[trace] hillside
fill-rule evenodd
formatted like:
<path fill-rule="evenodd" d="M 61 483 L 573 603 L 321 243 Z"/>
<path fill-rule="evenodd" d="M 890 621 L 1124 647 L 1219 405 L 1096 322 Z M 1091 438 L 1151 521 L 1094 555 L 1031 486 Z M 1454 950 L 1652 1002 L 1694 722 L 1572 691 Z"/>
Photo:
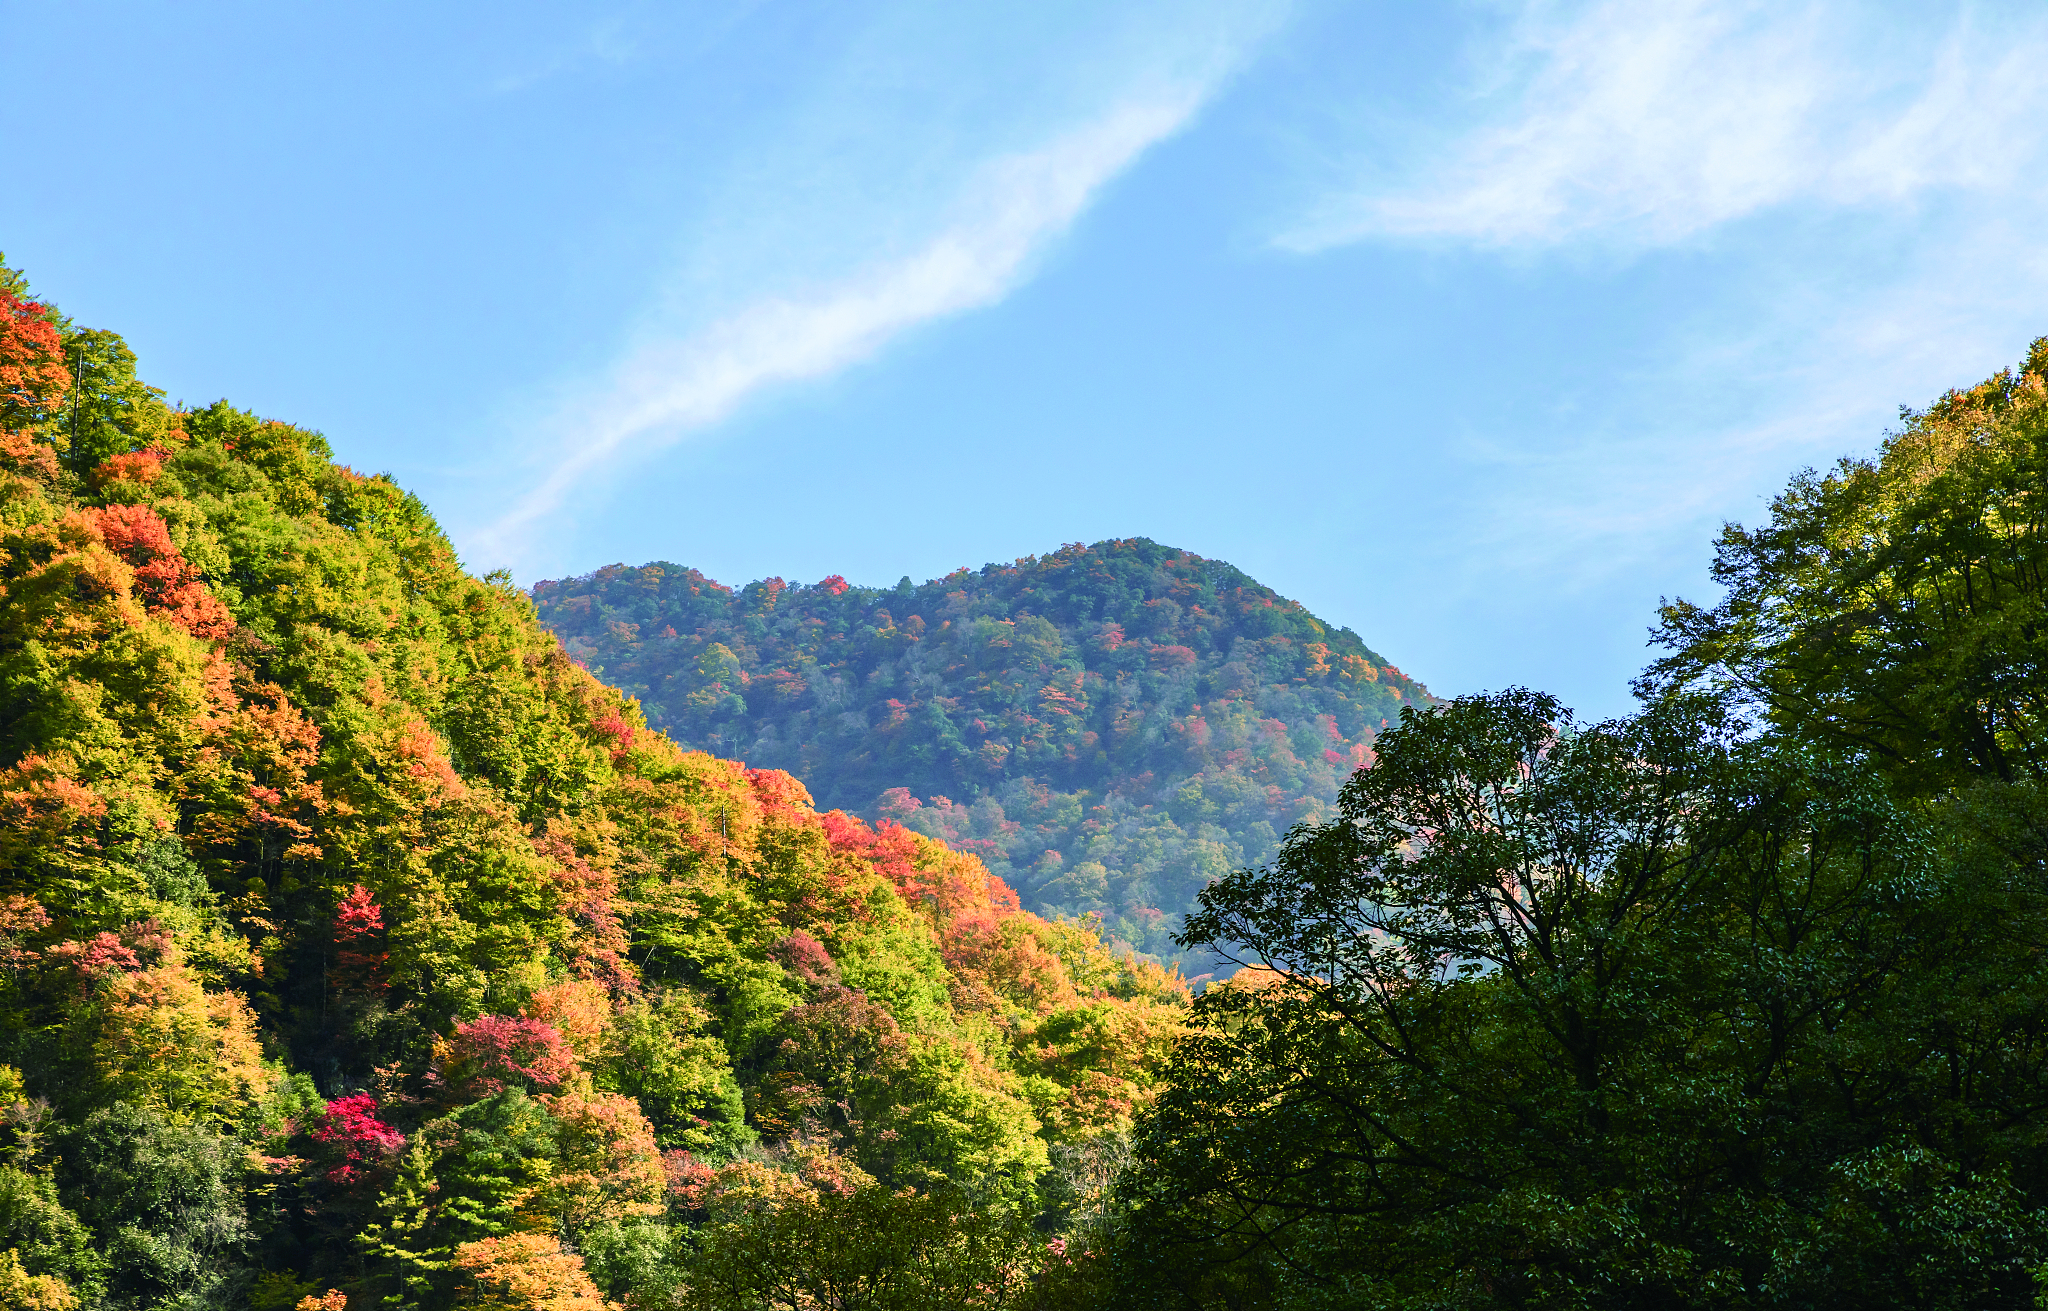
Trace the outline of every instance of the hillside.
<path fill-rule="evenodd" d="M 1228 565 L 1140 538 L 1102 542 L 888 589 L 851 586 L 837 576 L 803 587 L 773 577 L 733 589 L 673 563 L 613 567 L 532 588 L 540 616 L 574 658 L 641 701 L 651 721 L 685 744 L 796 774 L 825 805 L 902 825 L 977 855 L 1043 914 L 1100 914 L 1112 936 L 1162 958 L 1176 954 L 1169 937 L 1203 885 L 1233 869 L 1269 861 L 1290 825 L 1328 818 L 1344 778 L 1370 759 L 1376 734 L 1430 694 L 1344 629 L 1335 629 Z"/>
<path fill-rule="evenodd" d="M 1038 919 L 978 859 L 908 830 L 818 810 L 794 777 L 681 748 L 566 655 L 507 577 L 472 578 L 417 498 L 336 462 L 321 435 L 219 404 L 179 413 L 141 382 L 120 338 L 74 325 L 0 267 L 0 1299 L 32 1307 L 601 1307 L 605 1296 L 648 1307 L 713 1296 L 717 1243 L 845 1198 L 884 1208 L 950 1196 L 1055 1233 L 1090 1185 L 1089 1144 L 1127 1126 L 1178 1023 L 1185 988 L 1158 968 L 1117 957 L 1084 927 Z"/>

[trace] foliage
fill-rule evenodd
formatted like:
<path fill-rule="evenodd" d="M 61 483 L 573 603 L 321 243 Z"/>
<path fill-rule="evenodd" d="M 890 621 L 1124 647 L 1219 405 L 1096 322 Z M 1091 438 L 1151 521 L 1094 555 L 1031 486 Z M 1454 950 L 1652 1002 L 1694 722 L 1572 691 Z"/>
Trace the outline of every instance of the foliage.
<path fill-rule="evenodd" d="M 1860 761 L 1833 762 L 1776 739 L 1739 740 L 1711 706 L 1669 700 L 1630 720 L 1580 727 L 1550 699 L 1521 692 L 1455 701 L 1383 735 L 1378 766 L 1347 784 L 1338 821 L 1296 833 L 1272 869 L 1239 873 L 1208 891 L 1190 936 L 1246 943 L 1271 969 L 1209 994 L 1137 1150 L 1152 1166 L 1134 1186 L 1128 1277 L 1168 1303 L 1177 1287 L 1203 1302 L 1245 1298 L 1278 1306 L 2023 1305 L 2048 1247 L 2043 1195 L 2048 994 L 2032 962 L 2044 924 L 2035 879 L 1989 879 L 1896 801 Z"/>
<path fill-rule="evenodd" d="M 1977 778 L 2038 781 L 2048 776 L 2047 692 L 2041 676 L 2048 638 L 2048 337 L 2035 342 L 2025 362 L 1965 391 L 1953 391 L 1923 412 L 1901 411 L 1905 427 L 1888 437 L 1877 459 L 1845 459 L 1824 476 L 1808 470 L 1772 503 L 1770 522 L 1755 530 L 1729 524 L 1717 544 L 1712 574 L 1726 596 L 1711 609 L 1678 600 L 1663 607 L 1658 637 L 1673 652 L 1652 669 L 1645 690 L 1704 682 L 1752 700 L 1775 722 L 1793 731 L 1872 753 L 1917 790 L 1934 790 Z"/>
<path fill-rule="evenodd" d="M 702 1202 L 710 1216 L 698 1251 L 687 1264 L 677 1305 L 690 1311 L 750 1311 L 754 1308 L 871 1308 L 985 1311 L 1046 1305 L 1037 1275 L 1052 1257 L 1039 1238 L 1007 1212 L 974 1206 L 954 1191 L 893 1190 L 868 1178 L 834 1179 L 810 1187 L 764 1171 L 732 1170 L 706 1187 Z"/>
<path fill-rule="evenodd" d="M 1141 539 L 1108 541 L 890 589 L 853 587 L 836 577 L 805 587 L 770 578 L 733 590 L 679 565 L 616 566 L 532 589 L 540 614 L 574 656 L 643 700 L 651 720 L 685 743 L 797 774 L 825 805 L 899 823 L 976 855 L 1044 914 L 1100 914 L 1114 937 L 1167 958 L 1177 953 L 1169 938 L 1200 886 L 1231 869 L 1267 861 L 1291 823 L 1324 819 L 1345 775 L 1371 759 L 1374 736 L 1404 705 L 1428 703 L 1429 694 L 1343 629 L 1334 629 L 1227 565 Z"/>
<path fill-rule="evenodd" d="M 1762 529 L 1728 528 L 1718 550 L 1719 606 L 1667 605 L 1659 633 L 1672 651 L 1640 681 L 1641 714 L 1585 727 L 1548 698 L 1520 691 L 1411 713 L 1380 739 L 1378 764 L 1347 783 L 1334 821 L 1297 829 L 1270 868 L 1238 872 L 1205 892 L 1189 940 L 1245 945 L 1259 966 L 1206 993 L 1115 1193 L 1115 1303 L 1135 1306 L 2034 1306 L 2048 1251 L 2048 996 L 2039 967 L 2048 805 L 2039 755 L 2040 454 L 2047 341 L 2022 366 L 1913 415 L 1875 459 L 1797 478 Z"/>
<path fill-rule="evenodd" d="M 245 1188 L 249 1163 L 245 1147 L 203 1125 L 183 1122 L 161 1111 L 118 1102 L 88 1116 L 63 1139 L 64 1203 L 92 1233 L 102 1259 L 107 1301 L 119 1306 L 150 1306 L 175 1301 L 209 1302 L 232 1287 L 239 1257 L 252 1237 Z"/>
<path fill-rule="evenodd" d="M 75 326 L 0 267 L 0 1301 L 44 1311 L 862 1308 L 2023 1307 L 2048 1277 L 2048 785 L 2040 760 L 2040 492 L 2048 352 L 1907 420 L 1879 457 L 1797 479 L 1764 528 L 1723 535 L 1718 606 L 1668 605 L 1640 714 L 1592 725 L 1526 690 L 1443 703 L 1233 570 L 1143 541 L 1112 542 L 885 592 L 769 580 L 734 593 L 664 565 L 538 588 L 553 635 L 505 575 L 471 578 L 417 500 L 335 463 L 321 436 L 231 408 L 166 408 L 116 335 Z M 820 811 L 794 775 L 681 748 L 573 657 L 599 661 L 687 740 L 801 771 L 839 808 Z M 1086 911 L 1130 944 L 1245 964 L 1194 1002 L 1178 973 L 1105 942 Z"/>
<path fill-rule="evenodd" d="M 470 577 L 423 506 L 392 483 L 339 466 L 321 435 L 218 404 L 174 411 L 134 375 L 135 357 L 115 334 L 74 325 L 0 269 L 0 1156 L 0 1287 L 11 1300 L 55 1308 L 589 1305 L 671 1277 L 703 1217 L 671 1208 L 663 1150 L 709 1167 L 789 1145 L 935 1187 L 980 1189 L 1023 1219 L 1036 1213 L 1049 1143 L 1132 1122 L 1182 1014 L 1185 985 L 1079 926 L 1039 920 L 976 859 L 901 828 L 818 811 L 793 777 L 681 749 L 566 655 L 506 576 Z M 778 1115 L 798 1075 L 858 1098 L 861 1116 Z M 849 1064 L 826 1038 L 839 1005 L 882 1040 L 888 1059 Z"/>
<path fill-rule="evenodd" d="M 556 1240 L 538 1234 L 524 1233 L 463 1244 L 457 1251 L 454 1263 L 473 1280 L 474 1291 L 462 1299 L 462 1305 L 520 1311 L 602 1311 L 608 1306 L 575 1255 L 564 1251 Z"/>

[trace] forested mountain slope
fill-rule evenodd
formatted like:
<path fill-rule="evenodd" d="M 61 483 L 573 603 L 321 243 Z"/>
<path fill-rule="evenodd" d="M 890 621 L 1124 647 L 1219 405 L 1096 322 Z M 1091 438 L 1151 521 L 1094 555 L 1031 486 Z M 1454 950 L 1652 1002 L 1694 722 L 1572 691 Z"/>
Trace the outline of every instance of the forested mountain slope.
<path fill-rule="evenodd" d="M 1265 967 L 1203 992 L 1162 1093 L 1143 1118 L 1120 1194 L 1115 1306 L 1122 1311 L 1509 1308 L 1888 1308 L 1955 1311 L 2040 1308 L 2048 1281 L 2048 618 L 2048 337 L 2013 367 L 1902 416 L 1876 453 L 1796 475 L 1759 524 L 1725 526 L 1712 561 L 1718 599 L 1665 604 L 1639 713 L 1593 724 L 1526 688 L 1466 698 L 1402 719 L 1345 787 L 1335 819 L 1292 840 L 1271 867 L 1234 873 L 1206 890 L 1186 936 L 1254 951 Z"/>
<path fill-rule="evenodd" d="M 1430 695 L 1346 629 L 1334 629 L 1230 566 L 1144 539 L 1112 540 L 889 589 L 850 586 L 838 576 L 804 587 L 770 577 L 735 590 L 678 565 L 617 566 L 533 587 L 540 616 L 574 657 L 641 700 L 651 720 L 686 744 L 796 774 L 827 805 L 892 821 L 974 853 L 1044 913 L 1101 913 L 1111 934 L 1148 952 L 1171 957 L 1170 935 L 1202 886 L 1232 869 L 1267 862 L 1290 825 L 1327 818 L 1344 778 L 1371 758 L 1375 734 Z"/>
<path fill-rule="evenodd" d="M 915 833 L 816 810 L 795 778 L 679 748 L 564 653 L 506 577 L 469 577 L 422 504 L 389 481 L 337 465 L 320 435 L 220 405 L 177 413 L 141 382 L 119 337 L 73 326 L 0 267 L 0 1303 L 10 1306 L 494 1307 L 716 1304 L 720 1260 L 765 1226 L 846 1202 L 915 1212 L 861 1231 L 903 1240 L 940 1196 L 1055 1233 L 1087 1187 L 1089 1142 L 1126 1126 L 1177 1023 L 1185 990 L 1161 970 L 1115 956 L 1088 930 L 1038 919 L 976 859 Z M 996 1276 L 990 1239 L 944 1265 L 984 1291 L 1029 1272 L 1013 1241 Z"/>

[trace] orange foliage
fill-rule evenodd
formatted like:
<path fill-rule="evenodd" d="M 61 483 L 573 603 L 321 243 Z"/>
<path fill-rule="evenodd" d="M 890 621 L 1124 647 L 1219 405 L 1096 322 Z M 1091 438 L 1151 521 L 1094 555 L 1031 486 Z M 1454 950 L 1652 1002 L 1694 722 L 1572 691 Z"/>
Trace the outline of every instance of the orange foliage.
<path fill-rule="evenodd" d="M 71 374 L 63 359 L 61 336 L 46 305 L 24 298 L 0 284 L 0 419 L 9 426 L 41 417 L 57 409 L 71 386 Z"/>
<path fill-rule="evenodd" d="M 32 754 L 0 773 L 0 859 L 17 860 L 29 851 L 45 850 L 63 840 L 89 848 L 97 845 L 88 828 L 107 813 L 107 803 L 89 787 L 69 775 L 73 763 L 65 756 L 47 757 Z"/>
<path fill-rule="evenodd" d="M 1263 965 L 1248 965 L 1241 968 L 1229 978 L 1216 986 L 1249 993 L 1296 991 L 1324 981 L 1313 976 L 1299 976 L 1292 972 Z"/>
<path fill-rule="evenodd" d="M 834 849 L 867 861 L 876 872 L 886 877 L 904 899 L 922 910 L 939 928 L 965 913 L 1000 919 L 1021 911 L 1016 893 L 973 856 L 952 851 L 886 819 L 872 830 L 860 819 L 835 810 L 819 817 Z"/>
<path fill-rule="evenodd" d="M 627 964 L 628 936 L 617 909 L 618 873 L 609 862 L 594 862 L 579 852 L 559 820 L 551 820 L 547 831 L 532 838 L 533 850 L 546 860 L 556 887 L 559 910 L 571 917 L 580 929 L 572 946 L 571 968 L 581 978 L 595 981 L 612 993 L 634 991 L 639 984 Z M 530 1011 L 535 1018 L 550 1018 Z"/>
<path fill-rule="evenodd" d="M 14 893 L 0 898 L 0 968 L 18 970 L 40 958 L 40 953 L 21 944 L 23 939 L 48 927 L 52 922 L 52 916 L 34 898 Z"/>
<path fill-rule="evenodd" d="M 160 446 L 152 446 L 140 450 L 117 454 L 102 462 L 93 472 L 92 477 L 96 486 L 104 487 L 113 483 L 125 481 L 147 485 L 154 482 L 161 474 L 163 463 L 170 453 Z"/>
<path fill-rule="evenodd" d="M 319 768 L 320 732 L 278 686 L 243 679 L 239 698 L 228 684 L 235 672 L 217 660 L 206 669 L 213 712 L 205 722 L 201 748 L 179 786 L 183 799 L 204 803 L 192 828 L 197 842 L 258 865 L 276 858 L 316 860 L 323 854 L 315 829 L 331 807 L 315 771 Z"/>
<path fill-rule="evenodd" d="M 661 1154 L 656 1144 L 653 1129 L 632 1097 L 598 1092 L 581 1079 L 557 1094 L 543 1094 L 540 1100 L 559 1125 L 559 1152 L 545 1192 L 545 1203 L 572 1233 L 596 1223 L 660 1214 L 666 1182 Z"/>
<path fill-rule="evenodd" d="M 56 478 L 60 466 L 54 449 L 47 443 L 38 440 L 33 433 L 26 430 L 12 431 L 0 429 L 0 468 L 46 484 Z"/>
<path fill-rule="evenodd" d="M 431 728 L 422 720 L 415 718 L 404 721 L 397 732 L 395 751 L 411 777 L 426 785 L 430 794 L 439 793 L 451 798 L 465 795 L 467 789 L 442 750 L 438 739 Z"/>
<path fill-rule="evenodd" d="M 170 538 L 167 523 L 150 508 L 133 505 L 114 505 L 79 512 L 89 521 L 109 550 L 134 568 L 134 589 L 149 614 L 163 619 L 206 641 L 222 640 L 233 632 L 235 625 L 225 606 L 206 589 L 201 573 L 184 558 Z"/>
<path fill-rule="evenodd" d="M 814 815 L 811 795 L 800 781 L 782 770 L 745 769 L 745 777 L 768 820 L 792 827 L 806 825 Z"/>
<path fill-rule="evenodd" d="M 602 1054 L 606 1035 L 612 1024 L 612 1010 L 606 989 L 598 983 L 587 980 L 567 980 L 537 990 L 522 1011 L 527 1018 L 548 1023 L 557 1031 L 581 1062 L 593 1062 Z"/>
<path fill-rule="evenodd" d="M 275 1079 L 264 1063 L 253 1012 L 238 993 L 206 993 L 177 945 L 161 934 L 154 943 L 158 960 L 153 966 L 129 970 L 124 962 L 113 962 L 108 974 L 91 1051 L 101 1079 L 118 1094 L 177 1114 L 229 1120 L 257 1101 Z"/>
<path fill-rule="evenodd" d="M 510 1311 L 611 1311 L 611 1306 L 595 1286 L 577 1255 L 564 1251 L 556 1239 L 539 1234 L 521 1233 L 462 1244 L 456 1249 L 453 1264 L 469 1276 L 471 1283 L 460 1300 L 466 1305 Z"/>

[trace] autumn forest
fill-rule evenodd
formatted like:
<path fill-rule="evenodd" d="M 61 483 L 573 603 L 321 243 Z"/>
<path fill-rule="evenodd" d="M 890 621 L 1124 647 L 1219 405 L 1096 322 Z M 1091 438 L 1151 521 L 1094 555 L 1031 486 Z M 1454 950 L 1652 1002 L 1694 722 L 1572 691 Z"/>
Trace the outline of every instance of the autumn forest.
<path fill-rule="evenodd" d="M 532 588 L 540 616 L 572 656 L 640 701 L 651 721 L 683 745 L 793 772 L 824 805 L 895 823 L 975 855 L 1041 914 L 1098 916 L 1112 942 L 1169 961 L 1180 955 L 1171 938 L 1201 888 L 1234 869 L 1268 862 L 1291 826 L 1331 818 L 1342 780 L 1372 757 L 1372 740 L 1409 705 L 1429 705 L 1429 694 L 1344 629 L 1336 630 L 1227 565 L 1139 539 L 1105 542 L 887 590 L 852 587 L 837 577 L 795 588 L 774 577 L 734 590 L 672 563 L 609 569 Z"/>
<path fill-rule="evenodd" d="M 418 498 L 347 465 L 347 442 L 234 407 L 169 405 L 119 334 L 74 323 L 18 270 L 0 269 L 0 1306 L 53 1310 L 757 1311 L 1040 1308 L 2035 1307 L 2048 1286 L 2048 338 L 2016 366 L 1905 414 L 1874 455 L 1795 476 L 1758 526 L 1730 525 L 1710 550 L 1720 597 L 1664 604 L 1629 716 L 1594 723 L 1528 688 L 1449 698 L 1226 563 L 1133 537 L 887 586 L 766 579 L 731 587 L 667 561 L 518 586 L 507 573 L 473 576 Z"/>

